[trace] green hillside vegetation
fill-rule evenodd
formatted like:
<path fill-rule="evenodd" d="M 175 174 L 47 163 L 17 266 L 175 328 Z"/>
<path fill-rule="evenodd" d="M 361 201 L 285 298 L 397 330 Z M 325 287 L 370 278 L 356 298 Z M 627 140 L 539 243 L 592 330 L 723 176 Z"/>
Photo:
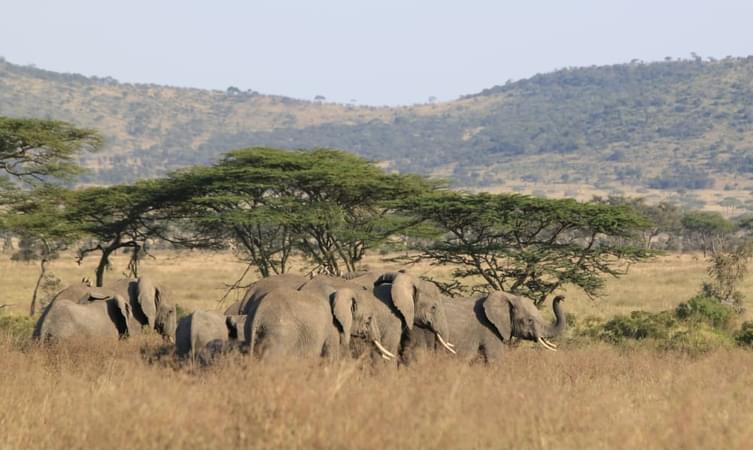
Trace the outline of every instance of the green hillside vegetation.
<path fill-rule="evenodd" d="M 84 163 L 93 170 L 83 182 L 112 183 L 160 175 L 174 168 L 213 161 L 230 149 L 261 145 L 283 148 L 342 148 L 385 163 L 390 169 L 440 175 L 453 179 L 457 186 L 486 188 L 514 184 L 606 187 L 611 191 L 623 189 L 681 192 L 683 203 L 701 205 L 705 201 L 684 192 L 701 189 L 738 190 L 727 203 L 732 209 L 745 205 L 744 191 L 753 185 L 753 57 L 716 60 L 669 60 L 653 63 L 636 62 L 602 67 L 570 68 L 495 87 L 451 102 L 392 108 L 345 105 L 293 99 L 237 89 L 215 91 L 117 82 L 113 79 L 64 74 L 0 62 L 0 115 L 54 118 L 101 130 L 108 140 L 103 152 L 85 156 Z"/>

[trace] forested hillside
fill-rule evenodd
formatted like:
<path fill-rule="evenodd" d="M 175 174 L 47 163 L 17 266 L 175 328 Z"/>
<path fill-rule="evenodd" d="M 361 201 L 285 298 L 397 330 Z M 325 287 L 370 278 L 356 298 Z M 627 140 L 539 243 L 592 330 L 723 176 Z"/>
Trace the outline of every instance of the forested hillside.
<path fill-rule="evenodd" d="M 460 186 L 488 187 L 513 184 L 594 186 L 617 190 L 624 188 L 688 192 L 699 189 L 742 190 L 753 186 L 753 57 L 709 61 L 697 59 L 566 69 L 499 86 L 451 102 L 393 108 L 344 105 L 271 96 L 230 88 L 224 92 L 141 84 L 120 83 L 113 79 L 56 73 L 0 61 L 0 115 L 55 118 L 102 130 L 108 140 L 103 152 L 87 157 L 85 164 L 93 169 L 86 182 L 107 183 L 157 175 L 173 168 L 213 161 L 221 154 L 235 148 L 263 145 L 290 148 L 332 147 L 350 150 L 375 160 L 384 160 L 392 169 L 450 176 Z"/>

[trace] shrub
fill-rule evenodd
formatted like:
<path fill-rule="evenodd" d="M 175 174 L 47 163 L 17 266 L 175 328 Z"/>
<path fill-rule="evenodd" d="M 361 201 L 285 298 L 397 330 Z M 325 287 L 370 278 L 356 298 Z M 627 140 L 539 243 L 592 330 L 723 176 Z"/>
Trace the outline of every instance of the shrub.
<path fill-rule="evenodd" d="M 621 342 L 625 339 L 631 339 L 640 340 L 648 338 L 661 339 L 668 339 L 671 328 L 675 325 L 675 321 L 673 317 L 665 311 L 660 313 L 653 313 L 642 311 L 632 311 L 630 316 L 618 315 L 606 322 L 598 333 L 599 338 L 615 343 Z"/>
<path fill-rule="evenodd" d="M 0 315 L 0 335 L 4 335 L 8 336 L 13 340 L 28 340 L 31 338 L 36 321 L 34 318 L 28 316 L 14 315 Z"/>
<path fill-rule="evenodd" d="M 734 313 L 731 308 L 720 303 L 717 299 L 700 294 L 692 298 L 686 303 L 682 303 L 677 306 L 675 310 L 675 314 L 678 319 L 686 321 L 692 321 L 706 323 L 717 329 L 729 329 Z"/>
<path fill-rule="evenodd" d="M 734 338 L 737 344 L 741 346 L 753 346 L 753 322 L 749 321 L 745 321 L 741 326 L 740 330 L 735 333 Z"/>
<path fill-rule="evenodd" d="M 733 341 L 731 336 L 721 331 L 706 324 L 701 323 L 697 323 L 686 330 L 677 332 L 659 345 L 661 349 L 681 352 L 686 353 L 692 356 L 698 355 L 724 347 L 728 347 L 732 345 Z"/>

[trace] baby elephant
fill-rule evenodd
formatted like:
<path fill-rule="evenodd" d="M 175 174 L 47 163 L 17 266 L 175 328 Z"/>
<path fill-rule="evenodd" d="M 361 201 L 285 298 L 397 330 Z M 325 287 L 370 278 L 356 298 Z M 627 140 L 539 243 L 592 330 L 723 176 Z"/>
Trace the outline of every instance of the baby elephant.
<path fill-rule="evenodd" d="M 197 358 L 206 363 L 210 362 L 216 353 L 221 353 L 244 341 L 244 329 L 247 316 L 241 315 L 225 316 L 215 311 L 196 311 L 178 321 L 176 335 L 176 354 L 181 357 Z"/>
<path fill-rule="evenodd" d="M 54 340 L 63 340 L 75 337 L 87 338 L 92 337 L 102 337 L 123 338 L 128 336 L 130 329 L 139 328 L 132 315 L 130 304 L 120 296 L 115 296 L 106 300 L 90 302 L 85 304 L 78 304 L 67 299 L 59 299 L 50 305 L 44 312 L 35 326 L 34 337 L 43 341 Z"/>

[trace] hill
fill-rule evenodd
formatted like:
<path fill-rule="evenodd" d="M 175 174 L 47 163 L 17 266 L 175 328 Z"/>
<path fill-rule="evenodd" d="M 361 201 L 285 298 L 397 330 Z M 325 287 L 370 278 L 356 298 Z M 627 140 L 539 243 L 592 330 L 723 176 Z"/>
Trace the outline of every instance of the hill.
<path fill-rule="evenodd" d="M 686 203 L 710 203 L 744 209 L 753 180 L 753 57 L 707 61 L 696 59 L 566 69 L 499 86 L 451 102 L 392 108 L 347 105 L 299 100 L 230 88 L 225 92 L 144 84 L 120 83 L 113 79 L 57 73 L 0 61 L 0 115 L 55 118 L 102 130 L 109 140 L 106 150 L 84 161 L 93 171 L 84 182 L 117 182 L 158 175 L 173 168 L 212 161 L 229 149 L 257 145 L 292 148 L 333 147 L 347 149 L 375 160 L 382 160 L 395 170 L 434 174 L 452 178 L 458 186 L 577 195 L 587 193 L 635 193 L 665 197 L 671 195 Z"/>

